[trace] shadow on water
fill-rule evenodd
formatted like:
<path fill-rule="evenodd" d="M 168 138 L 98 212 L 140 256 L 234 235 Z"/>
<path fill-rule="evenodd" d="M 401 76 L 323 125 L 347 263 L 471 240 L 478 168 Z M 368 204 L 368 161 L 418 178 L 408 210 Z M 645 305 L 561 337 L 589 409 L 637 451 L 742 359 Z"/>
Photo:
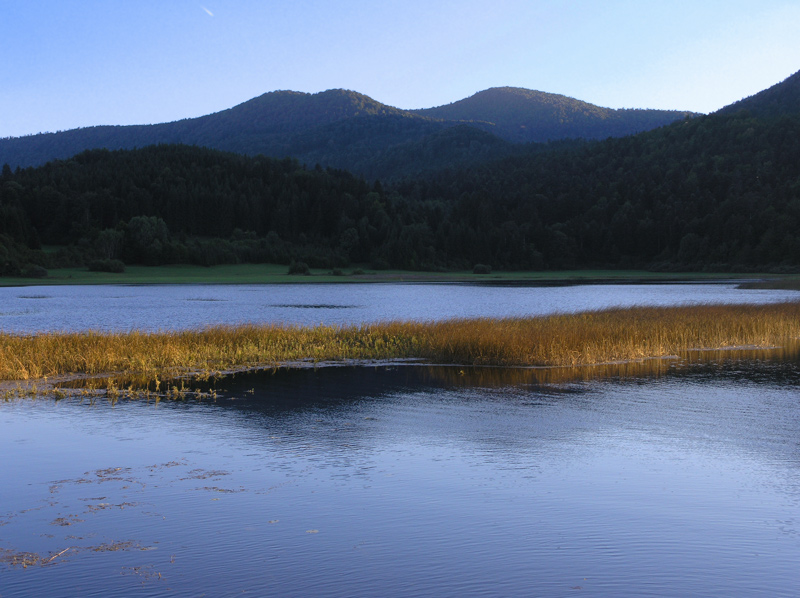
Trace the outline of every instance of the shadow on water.
<path fill-rule="evenodd" d="M 746 381 L 757 383 L 771 383 L 783 386 L 800 386 L 800 352 L 796 346 L 793 350 L 781 349 L 736 351 L 697 351 L 673 358 L 575 368 L 513 368 L 425 365 L 324 367 L 313 370 L 284 369 L 271 372 L 254 372 L 237 374 L 216 381 L 220 398 L 241 404 L 263 403 L 265 399 L 277 410 L 325 406 L 405 392 L 465 389 L 500 389 L 519 388 L 554 395 L 579 394 L 584 387 L 574 383 L 603 381 L 646 383 L 655 379 L 666 378 L 691 377 L 695 382 Z"/>
<path fill-rule="evenodd" d="M 173 400 L 201 400 L 225 404 L 269 406 L 277 411 L 325 407 L 404 392 L 464 389 L 497 389 L 518 388 L 559 395 L 580 392 L 582 382 L 605 381 L 644 383 L 666 377 L 692 377 L 694 381 L 746 381 L 794 386 L 800 385 L 800 341 L 786 347 L 766 349 L 699 350 L 665 358 L 577 367 L 527 368 L 393 363 L 362 365 L 322 364 L 317 367 L 283 368 L 233 373 L 196 379 L 186 378 L 157 380 L 116 377 L 71 380 L 58 385 L 57 390 L 116 399 Z"/>
<path fill-rule="evenodd" d="M 24 459 L 7 459 L 3 478 L 16 500 L 0 513 L 3 541 L 0 545 L 0 594 L 72 596 L 91 582 L 106 595 L 220 595 L 232 593 L 339 596 L 380 596 L 390 575 L 418 596 L 497 595 L 572 595 L 573 586 L 595 584 L 591 595 L 699 595 L 709 586 L 722 595 L 793 595 L 780 590 L 796 586 L 798 466 L 797 391 L 800 387 L 800 353 L 795 349 L 695 352 L 673 358 L 589 367 L 540 369 L 394 364 L 285 369 L 237 374 L 183 383 L 216 398 L 187 405 L 164 401 L 158 409 L 129 402 L 121 408 L 85 408 L 75 402 L 11 405 L 4 446 L 26 451 Z M 92 381 L 99 393 L 102 382 L 119 390 L 125 381 Z M 180 385 L 180 381 L 161 381 L 158 393 Z M 572 581 L 576 561 L 588 570 Z"/>
<path fill-rule="evenodd" d="M 548 386 L 583 381 L 606 380 L 647 380 L 670 376 L 678 376 L 692 374 L 711 374 L 722 377 L 734 375 L 747 375 L 758 377 L 769 371 L 769 376 L 781 375 L 786 377 L 785 383 L 797 382 L 799 374 L 797 367 L 800 362 L 800 342 L 785 347 L 764 349 L 696 350 L 673 356 L 635 361 L 575 367 L 520 368 L 438 366 L 418 367 L 421 379 L 430 382 L 437 381 L 448 386 L 498 388 L 510 386 Z"/>

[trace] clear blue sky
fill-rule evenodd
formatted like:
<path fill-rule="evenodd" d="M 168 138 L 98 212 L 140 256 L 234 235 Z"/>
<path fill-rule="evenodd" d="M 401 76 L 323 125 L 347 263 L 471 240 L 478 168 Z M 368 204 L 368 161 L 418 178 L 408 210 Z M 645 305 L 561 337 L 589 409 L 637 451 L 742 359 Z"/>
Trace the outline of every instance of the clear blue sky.
<path fill-rule="evenodd" d="M 757 92 L 800 70 L 800 2 L 796 0 L 386 0 L 0 0 L 0 137 L 102 124 L 154 123 L 198 116 L 227 108 L 266 92 L 281 89 L 316 92 L 332 88 L 352 89 L 399 108 L 421 108 L 450 103 L 492 86 L 515 86 L 562 94 L 607 107 L 685 109 L 708 113 Z"/>

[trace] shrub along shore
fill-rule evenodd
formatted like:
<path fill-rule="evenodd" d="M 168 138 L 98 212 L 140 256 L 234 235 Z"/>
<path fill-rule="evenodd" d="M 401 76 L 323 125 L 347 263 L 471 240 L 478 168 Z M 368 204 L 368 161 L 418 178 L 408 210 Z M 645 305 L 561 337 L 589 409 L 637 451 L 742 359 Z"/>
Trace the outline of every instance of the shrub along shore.
<path fill-rule="evenodd" d="M 664 357 L 696 349 L 748 348 L 782 346 L 800 339 L 800 301 L 768 305 L 715 305 L 624 308 L 537 317 L 494 319 L 456 319 L 437 322 L 393 322 L 347 326 L 304 327 L 273 325 L 221 326 L 189 331 L 104 333 L 93 332 L 20 335 L 0 333 L 0 380 L 23 381 L 74 376 L 113 376 L 152 380 L 181 376 L 206 376 L 218 372 L 294 366 L 318 362 L 377 361 L 415 358 L 438 364 L 517 366 L 579 366 Z"/>

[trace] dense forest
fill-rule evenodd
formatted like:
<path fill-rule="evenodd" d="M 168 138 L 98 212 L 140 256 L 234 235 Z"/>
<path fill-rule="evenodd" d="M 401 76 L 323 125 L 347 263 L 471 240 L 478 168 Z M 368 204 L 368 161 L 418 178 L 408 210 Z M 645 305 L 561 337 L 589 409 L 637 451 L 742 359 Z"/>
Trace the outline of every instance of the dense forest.
<path fill-rule="evenodd" d="M 711 269 L 715 270 L 794 269 L 800 262 L 800 116 L 788 116 L 758 119 L 744 110 L 728 116 L 714 115 L 681 123 L 659 131 L 565 150 L 513 158 L 467 171 L 449 171 L 421 180 L 410 180 L 398 188 L 407 201 L 437 201 L 454 207 L 450 224 L 468 236 L 465 246 L 480 247 L 487 243 L 486 231 L 503 231 L 506 249 L 494 243 L 490 259 L 496 264 L 526 267 L 569 268 L 580 266 L 646 267 L 652 269 Z M 524 249 L 543 253 L 542 261 L 519 262 L 514 256 L 525 256 Z"/>
<path fill-rule="evenodd" d="M 0 202 L 0 240 L 9 256 L 15 252 L 17 259 L 5 262 L 6 275 L 25 268 L 24 260 L 44 267 L 97 260 L 147 264 L 192 263 L 207 265 L 243 262 L 288 262 L 296 258 L 318 267 L 367 260 L 360 250 L 377 244 L 387 235 L 390 222 L 379 192 L 346 171 L 306 169 L 291 159 L 254 158 L 191 146 L 161 145 L 135 150 L 90 150 L 65 161 L 53 161 L 41 167 L 19 170 L 3 169 Z M 23 247 L 35 249 L 44 245 L 69 246 L 54 254 L 40 251 L 24 252 Z"/>
<path fill-rule="evenodd" d="M 42 272 L 42 268 L 76 263 L 111 268 L 120 262 L 150 264 L 182 262 L 208 265 L 241 262 L 303 263 L 330 268 L 362 263 L 371 267 L 437 270 L 486 264 L 498 269 L 558 269 L 582 267 L 649 268 L 659 270 L 797 271 L 800 258 L 800 74 L 781 84 L 709 116 L 687 119 L 656 130 L 616 139 L 517 145 L 512 149 L 469 126 L 440 131 L 431 137 L 425 153 L 416 145 L 394 150 L 394 159 L 419 172 L 391 182 L 369 181 L 339 169 L 302 166 L 297 160 L 252 157 L 192 146 L 166 144 L 134 150 L 93 150 L 35 168 L 3 168 L 0 178 L 0 272 L 7 275 Z M 424 168 L 430 157 L 447 153 L 435 144 L 437 139 L 447 148 L 460 148 L 464 155 L 446 167 Z M 471 155 L 473 161 L 465 168 L 463 158 Z"/>

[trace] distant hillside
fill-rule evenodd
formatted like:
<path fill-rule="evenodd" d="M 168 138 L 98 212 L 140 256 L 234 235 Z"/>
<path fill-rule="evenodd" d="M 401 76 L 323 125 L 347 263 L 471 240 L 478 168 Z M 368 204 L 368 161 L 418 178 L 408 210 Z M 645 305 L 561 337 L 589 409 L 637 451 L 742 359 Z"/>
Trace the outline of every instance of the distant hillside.
<path fill-rule="evenodd" d="M 441 123 L 391 113 L 339 120 L 315 128 L 369 153 L 369 131 L 381 131 L 386 140 L 412 122 L 424 136 L 381 151 L 378 165 L 390 171 L 399 165 L 414 175 L 388 183 L 368 182 L 340 169 L 304 168 L 294 160 L 254 157 L 183 145 L 162 145 L 123 151 L 89 150 L 70 159 L 17 171 L 4 167 L 0 176 L 0 276 L 43 266 L 121 259 L 127 263 L 215 263 L 301 261 L 322 267 L 343 267 L 353 263 L 409 269 L 471 268 L 479 263 L 496 269 L 647 268 L 663 270 L 800 271 L 800 89 L 795 75 L 778 86 L 714 114 L 677 122 L 646 133 L 594 142 L 565 141 L 517 146 L 467 124 L 437 129 Z M 70 245 L 56 254 L 37 250 L 41 245 Z M 452 164 L 446 169 L 433 168 L 444 155 Z"/>
<path fill-rule="evenodd" d="M 529 153 L 533 148 L 517 146 L 483 130 L 464 124 L 458 124 L 440 129 L 421 138 L 398 144 L 392 146 L 370 160 L 368 165 L 358 171 L 370 178 L 387 179 L 391 180 L 402 175 L 407 178 L 422 176 L 448 167 L 459 168 L 470 167 L 518 153 Z"/>
<path fill-rule="evenodd" d="M 405 198 L 451 206 L 450 226 L 462 228 L 473 260 L 502 264 L 524 257 L 527 266 L 562 268 L 597 265 L 677 270 L 800 271 L 800 74 L 795 74 L 776 86 L 714 113 L 640 134 L 560 150 L 513 157 L 472 168 L 452 171 L 405 183 L 401 190 Z"/>
<path fill-rule="evenodd" d="M 15 138 L 0 139 L 0 164 L 8 163 L 12 167 L 38 165 L 57 158 L 67 158 L 89 148 L 128 149 L 162 143 L 196 145 L 244 154 L 295 158 L 304 163 L 342 168 L 368 176 L 390 178 L 419 172 L 419 167 L 397 160 L 404 153 L 417 161 L 416 143 L 422 153 L 434 143 L 438 151 L 428 155 L 425 170 L 471 164 L 481 152 L 465 152 L 459 145 L 462 135 L 438 136 L 445 128 L 466 125 L 514 143 L 567 138 L 602 138 L 622 135 L 659 126 L 685 116 L 682 112 L 636 110 L 618 111 L 602 108 L 560 96 L 518 89 L 503 88 L 486 91 L 449 106 L 419 111 L 406 111 L 382 104 L 362 94 L 340 89 L 311 94 L 288 91 L 270 92 L 229 109 L 202 117 L 155 125 L 101 126 Z M 497 141 L 491 141 L 482 133 L 482 146 L 500 147 Z M 497 157 L 503 153 L 489 152 L 484 157 Z M 446 139 L 453 139 L 454 146 L 442 145 Z"/>
<path fill-rule="evenodd" d="M 41 164 L 55 158 L 67 158 L 86 149 L 128 149 L 161 143 L 179 143 L 202 146 L 245 154 L 260 154 L 281 157 L 297 154 L 297 146 L 309 146 L 308 138 L 317 130 L 325 139 L 315 139 L 314 146 L 330 146 L 332 140 L 324 128 L 330 124 L 364 117 L 395 119 L 405 116 L 409 121 L 428 122 L 422 119 L 377 102 L 361 94 L 345 90 L 330 90 L 313 95 L 289 91 L 278 91 L 265 94 L 227 110 L 201 117 L 154 125 L 112 126 L 100 126 L 0 140 L 0 163 L 8 163 L 11 167 Z M 347 146 L 348 139 L 333 139 L 334 145 Z M 399 135 L 405 140 L 402 130 Z"/>
<path fill-rule="evenodd" d="M 778 117 L 789 114 L 795 114 L 800 112 L 800 71 L 779 83 L 765 90 L 719 110 L 718 114 L 730 114 L 742 111 L 748 111 L 752 116 L 767 117 Z"/>
<path fill-rule="evenodd" d="M 621 109 L 604 108 L 561 95 L 510 87 L 489 89 L 448 105 L 413 111 L 418 115 L 447 120 L 467 121 L 490 124 L 495 134 L 511 142 L 538 142 L 568 138 L 601 139 L 609 137 L 619 137 L 656 128 L 696 114 L 684 111 Z"/>

